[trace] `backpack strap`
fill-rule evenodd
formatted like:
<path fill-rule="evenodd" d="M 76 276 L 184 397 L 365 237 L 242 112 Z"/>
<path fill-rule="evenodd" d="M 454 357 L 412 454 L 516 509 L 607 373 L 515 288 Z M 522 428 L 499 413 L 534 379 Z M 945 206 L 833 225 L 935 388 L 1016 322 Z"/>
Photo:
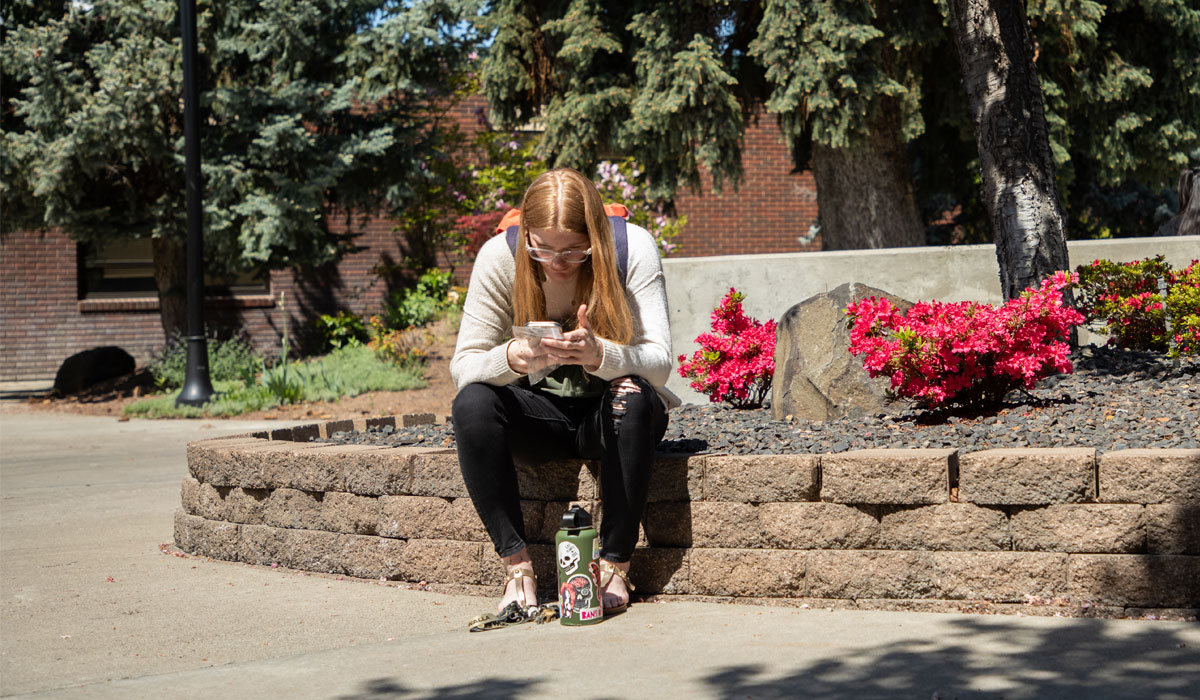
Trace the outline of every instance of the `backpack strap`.
<path fill-rule="evenodd" d="M 623 286 L 627 283 L 628 267 L 628 235 L 625 217 L 613 215 L 608 217 L 612 226 L 617 262 L 618 273 Z M 506 241 L 511 253 L 515 256 L 520 226 L 517 224 L 506 227 L 505 232 Z"/>

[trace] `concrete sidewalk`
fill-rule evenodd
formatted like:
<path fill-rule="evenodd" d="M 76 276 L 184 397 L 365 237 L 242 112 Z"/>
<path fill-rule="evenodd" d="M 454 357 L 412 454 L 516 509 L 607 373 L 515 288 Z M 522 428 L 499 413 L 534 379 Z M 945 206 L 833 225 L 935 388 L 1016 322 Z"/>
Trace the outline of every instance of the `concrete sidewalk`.
<path fill-rule="evenodd" d="M 787 609 L 693 603 L 642 604 L 592 629 L 532 625 L 475 635 L 465 632 L 465 621 L 492 605 L 487 599 L 413 591 L 382 584 L 161 553 L 159 546 L 170 542 L 186 464 L 185 442 L 281 423 L 221 421 L 131 421 L 62 415 L 15 413 L 9 408 L 0 418 L 0 695 L 42 697 L 467 698 L 632 698 L 673 696 L 727 698 L 1200 698 L 1200 625 L 1190 623 Z"/>

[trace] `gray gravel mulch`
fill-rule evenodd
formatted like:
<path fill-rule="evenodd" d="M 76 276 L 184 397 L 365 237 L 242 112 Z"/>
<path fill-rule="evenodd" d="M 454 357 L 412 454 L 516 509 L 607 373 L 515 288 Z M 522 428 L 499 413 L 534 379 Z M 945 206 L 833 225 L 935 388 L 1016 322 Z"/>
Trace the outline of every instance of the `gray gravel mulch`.
<path fill-rule="evenodd" d="M 659 446 L 660 452 L 742 454 L 831 453 L 870 448 L 956 448 L 963 453 L 994 448 L 1037 447 L 1090 447 L 1102 452 L 1133 448 L 1200 448 L 1200 360 L 1173 361 L 1160 354 L 1090 346 L 1077 350 L 1073 358 L 1075 373 L 1045 378 L 1031 393 L 1011 392 L 1003 405 L 986 412 L 904 410 L 899 413 L 821 421 L 772 419 L 769 408 L 740 410 L 717 404 L 687 404 L 671 412 L 668 430 Z M 372 429 L 363 433 L 337 433 L 326 441 L 340 443 L 453 447 L 453 428 L 448 425 L 427 425 L 408 428 Z"/>

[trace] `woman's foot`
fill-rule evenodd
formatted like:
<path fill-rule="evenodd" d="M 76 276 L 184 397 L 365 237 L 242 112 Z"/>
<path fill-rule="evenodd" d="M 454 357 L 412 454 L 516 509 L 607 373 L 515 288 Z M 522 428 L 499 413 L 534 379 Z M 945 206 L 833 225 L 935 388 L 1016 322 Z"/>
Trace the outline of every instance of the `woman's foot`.
<path fill-rule="evenodd" d="M 502 558 L 506 573 L 504 593 L 496 610 L 502 610 L 513 601 L 517 601 L 523 609 L 537 605 L 537 583 L 531 560 L 526 550 L 522 550 L 518 554 Z"/>
<path fill-rule="evenodd" d="M 602 604 L 605 614 L 612 614 L 623 612 L 628 606 L 634 586 L 628 579 L 628 572 L 630 568 L 630 562 L 619 563 L 601 560 L 600 564 L 601 572 L 601 582 Z"/>

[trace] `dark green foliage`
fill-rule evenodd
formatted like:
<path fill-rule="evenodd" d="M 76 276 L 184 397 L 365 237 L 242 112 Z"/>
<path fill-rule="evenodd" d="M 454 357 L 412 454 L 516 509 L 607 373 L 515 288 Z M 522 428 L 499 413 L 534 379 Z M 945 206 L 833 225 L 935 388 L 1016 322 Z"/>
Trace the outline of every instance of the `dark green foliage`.
<path fill-rule="evenodd" d="M 369 338 L 362 317 L 352 312 L 340 311 L 336 315 L 324 314 L 318 316 L 314 323 L 318 335 L 322 342 L 322 351 L 334 350 L 357 343 L 365 343 Z"/>
<path fill-rule="evenodd" d="M 710 170 L 717 189 L 726 181 L 737 182 L 741 175 L 741 142 L 747 108 L 761 79 L 761 70 L 744 56 L 750 27 L 756 26 L 760 3 L 711 0 L 682 3 L 652 2 L 605 3 L 598 0 L 535 3 L 502 0 L 493 5 L 482 26 L 496 34 L 482 68 L 482 86 L 491 103 L 494 117 L 505 125 L 518 126 L 536 118 L 546 130 L 538 152 L 554 166 L 568 165 L 590 173 L 598 161 L 616 150 L 634 154 L 645 166 L 652 197 L 667 200 L 681 187 L 699 188 L 701 164 Z"/>
<path fill-rule="evenodd" d="M 328 214 L 346 216 L 406 207 L 426 172 L 420 164 L 441 151 L 440 131 L 429 129 L 429 98 L 447 93 L 471 34 L 450 31 L 474 4 L 460 0 L 421 0 L 407 4 L 373 0 L 287 0 L 217 3 L 200 1 L 199 15 L 202 146 L 207 259 L 209 271 L 323 263 L 336 257 L 348 242 L 329 233 Z M 62 4 L 53 16 L 22 13 L 5 32 L 2 53 L 5 88 L 3 148 L 4 229 L 59 226 L 81 241 L 101 241 L 112 236 L 182 237 L 184 227 L 181 86 L 178 3 L 171 0 L 99 0 L 91 5 Z"/>
<path fill-rule="evenodd" d="M 435 318 L 439 312 L 447 306 L 452 277 L 449 272 L 431 268 L 422 275 L 414 287 L 391 293 L 383 302 L 383 317 L 385 328 L 399 330 L 424 325 Z"/>
<path fill-rule="evenodd" d="M 482 84 L 496 117 L 507 126 L 542 120 L 546 129 L 540 152 L 556 165 L 571 165 L 586 171 L 614 151 L 635 156 L 647 169 L 655 197 L 670 199 L 677 187 L 696 187 L 700 163 L 712 170 L 715 184 L 738 182 L 741 172 L 741 134 L 763 108 L 778 119 L 793 148 L 795 166 L 808 168 L 812 146 L 851 147 L 886 114 L 898 124 L 897 135 L 909 150 L 917 200 L 935 242 L 990 242 L 992 228 L 980 197 L 979 162 L 956 54 L 946 20 L 946 1 L 774 0 L 600 3 L 596 0 L 522 2 L 502 0 L 491 5 L 482 26 L 495 37 L 483 65 Z M 1192 0 L 1059 0 L 1027 3 L 1059 187 L 1070 238 L 1147 235 L 1174 211 L 1173 187 L 1181 169 L 1200 160 L 1200 10 Z M 957 217 L 948 224 L 932 225 L 949 215 Z"/>

